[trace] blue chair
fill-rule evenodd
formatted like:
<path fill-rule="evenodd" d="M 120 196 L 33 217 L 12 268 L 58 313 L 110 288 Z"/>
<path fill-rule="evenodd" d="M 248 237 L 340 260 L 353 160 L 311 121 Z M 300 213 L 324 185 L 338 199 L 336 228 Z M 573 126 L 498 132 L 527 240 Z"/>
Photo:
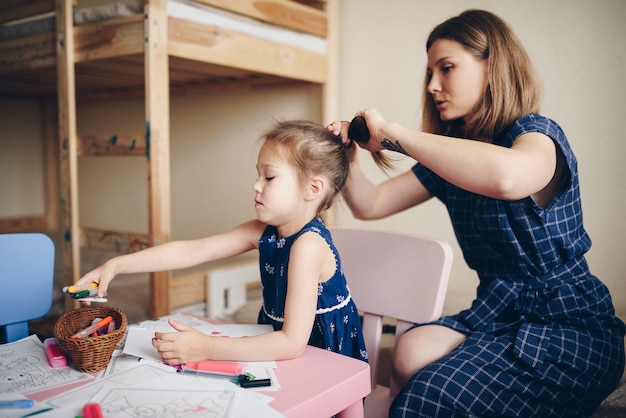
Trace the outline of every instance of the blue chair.
<path fill-rule="evenodd" d="M 47 314 L 51 307 L 54 272 L 55 247 L 51 239 L 46 235 L 39 233 L 16 233 L 14 234 L 0 234 L 0 327 L 4 342 L 12 342 L 29 336 L 28 321 L 40 318 Z"/>

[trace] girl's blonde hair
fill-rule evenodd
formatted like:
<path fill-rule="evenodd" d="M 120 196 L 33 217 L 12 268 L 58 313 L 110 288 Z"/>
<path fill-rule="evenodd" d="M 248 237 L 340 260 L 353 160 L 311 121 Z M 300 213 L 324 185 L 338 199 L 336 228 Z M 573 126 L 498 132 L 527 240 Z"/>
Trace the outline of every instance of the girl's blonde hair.
<path fill-rule="evenodd" d="M 533 66 L 522 44 L 504 20 L 489 12 L 480 10 L 468 10 L 457 16 L 449 19 L 435 27 L 428 38 L 426 45 L 427 52 L 437 39 L 447 39 L 458 42 L 468 51 L 479 59 L 488 59 L 488 85 L 483 98 L 476 112 L 467 120 L 442 121 L 431 96 L 426 89 L 430 80 L 427 74 L 424 83 L 423 110 L 422 128 L 425 132 L 491 141 L 493 137 L 506 130 L 518 119 L 526 114 L 539 112 L 541 97 L 541 84 Z"/>
<path fill-rule="evenodd" d="M 278 122 L 260 138 L 261 143 L 275 147 L 286 153 L 299 178 L 303 183 L 313 176 L 323 176 L 328 179 L 330 186 L 328 192 L 322 201 L 318 210 L 318 215 L 331 207 L 337 195 L 344 186 L 348 176 L 349 168 L 348 158 L 340 138 L 327 131 L 323 125 L 311 121 L 301 120 L 289 120 Z"/>

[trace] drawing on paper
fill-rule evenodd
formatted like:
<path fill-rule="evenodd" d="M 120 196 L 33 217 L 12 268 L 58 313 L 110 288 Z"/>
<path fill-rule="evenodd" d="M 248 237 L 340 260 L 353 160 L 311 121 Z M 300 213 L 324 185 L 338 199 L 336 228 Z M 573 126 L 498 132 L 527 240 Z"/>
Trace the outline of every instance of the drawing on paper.
<path fill-rule="evenodd" d="M 94 378 L 87 374 L 79 372 L 69 367 L 54 369 L 49 366 L 42 344 L 35 335 L 12 343 L 0 345 L 0 393 L 30 393 L 66 384 Z"/>
<path fill-rule="evenodd" d="M 170 391 L 141 388 L 117 388 L 109 391 L 100 398 L 99 402 L 104 416 L 120 418 L 147 417 L 152 416 L 157 417 L 199 417 L 222 418 L 231 417 L 235 403 L 236 393 L 232 390 L 195 391 L 189 390 L 182 392 L 174 390 Z"/>

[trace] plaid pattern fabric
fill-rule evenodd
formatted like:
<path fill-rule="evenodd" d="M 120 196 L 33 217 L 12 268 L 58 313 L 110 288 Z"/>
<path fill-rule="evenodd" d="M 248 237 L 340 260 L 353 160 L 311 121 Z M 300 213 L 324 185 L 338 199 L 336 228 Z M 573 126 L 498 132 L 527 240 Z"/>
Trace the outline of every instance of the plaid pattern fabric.
<path fill-rule="evenodd" d="M 547 208 L 539 207 L 530 197 L 516 201 L 503 201 L 473 194 L 448 183 L 419 163 L 412 170 L 428 190 L 446 205 L 467 264 L 477 271 L 480 279 L 476 299 L 470 308 L 456 315 L 442 318 L 434 322 L 468 334 L 468 339 L 448 355 L 429 365 L 413 376 L 392 404 L 390 417 L 426 416 L 431 417 L 467 416 L 564 417 L 588 416 L 614 388 L 624 371 L 624 324 L 615 316 L 610 294 L 604 284 L 590 273 L 584 255 L 592 244 L 583 226 L 576 159 L 562 130 L 554 121 L 539 115 L 527 115 L 516 122 L 509 131 L 495 139 L 494 144 L 510 148 L 517 137 L 528 132 L 539 132 L 551 137 L 563 154 L 570 173 L 569 179 Z"/>

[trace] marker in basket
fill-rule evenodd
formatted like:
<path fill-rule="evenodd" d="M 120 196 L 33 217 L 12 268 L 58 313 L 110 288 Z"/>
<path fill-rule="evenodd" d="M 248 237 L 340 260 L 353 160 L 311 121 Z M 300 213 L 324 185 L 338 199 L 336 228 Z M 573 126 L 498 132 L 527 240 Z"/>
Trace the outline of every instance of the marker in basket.
<path fill-rule="evenodd" d="M 79 331 L 75 334 L 70 337 L 72 338 L 83 338 L 87 336 L 92 334 L 97 331 L 101 328 L 108 324 L 113 320 L 112 316 L 108 316 L 103 319 L 97 323 L 90 326 L 84 329 Z"/>

